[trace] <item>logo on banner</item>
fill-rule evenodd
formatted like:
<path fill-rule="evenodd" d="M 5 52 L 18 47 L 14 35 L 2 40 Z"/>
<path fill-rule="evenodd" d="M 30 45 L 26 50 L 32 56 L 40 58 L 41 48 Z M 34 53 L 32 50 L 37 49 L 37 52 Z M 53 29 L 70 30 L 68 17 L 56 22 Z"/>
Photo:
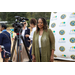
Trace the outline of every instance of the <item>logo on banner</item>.
<path fill-rule="evenodd" d="M 54 16 L 54 18 L 57 18 L 57 16 Z"/>
<path fill-rule="evenodd" d="M 60 27 L 66 26 L 66 22 L 61 22 L 59 26 Z"/>
<path fill-rule="evenodd" d="M 65 13 L 64 15 L 63 13 L 61 16 L 61 19 L 65 19 L 66 17 Z"/>
<path fill-rule="evenodd" d="M 54 35 L 56 35 L 55 30 L 52 31 Z"/>
<path fill-rule="evenodd" d="M 65 47 L 64 46 L 60 46 L 59 49 L 61 52 L 65 51 Z"/>
<path fill-rule="evenodd" d="M 64 30 L 60 30 L 59 33 L 60 35 L 64 35 L 65 33 L 65 31 Z"/>
<path fill-rule="evenodd" d="M 66 55 L 64 54 L 60 55 L 63 57 L 66 57 Z"/>
<path fill-rule="evenodd" d="M 75 38 L 73 36 L 71 39 L 70 37 L 70 42 L 73 43 L 75 43 Z"/>
<path fill-rule="evenodd" d="M 57 20 L 57 16 L 52 16 L 52 19 L 50 20 Z"/>
<path fill-rule="evenodd" d="M 71 29 L 73 30 L 70 30 L 69 34 L 75 34 L 75 29 Z"/>
<path fill-rule="evenodd" d="M 74 12 L 70 14 L 70 18 L 75 18 L 75 12 Z"/>
<path fill-rule="evenodd" d="M 60 38 L 58 42 L 61 43 L 66 43 L 65 38 Z"/>
<path fill-rule="evenodd" d="M 51 26 L 53 28 L 57 25 L 54 23 L 52 23 Z"/>
<path fill-rule="evenodd" d="M 69 50 L 69 51 L 73 52 L 71 51 L 75 51 L 75 46 L 71 46 Z"/>
<path fill-rule="evenodd" d="M 73 55 L 69 56 L 73 59 L 75 59 L 75 55 Z"/>
<path fill-rule="evenodd" d="M 70 24 L 71 26 L 75 26 L 75 21 L 71 21 Z"/>

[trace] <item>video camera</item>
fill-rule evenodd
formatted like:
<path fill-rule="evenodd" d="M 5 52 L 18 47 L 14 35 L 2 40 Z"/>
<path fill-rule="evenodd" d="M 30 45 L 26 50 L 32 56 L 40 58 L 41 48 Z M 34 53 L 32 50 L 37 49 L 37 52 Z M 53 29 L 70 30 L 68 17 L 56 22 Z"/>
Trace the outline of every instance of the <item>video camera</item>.
<path fill-rule="evenodd" d="M 15 16 L 16 19 L 14 24 L 11 25 L 14 27 L 14 31 L 15 33 L 19 33 L 20 29 L 25 25 L 21 22 L 24 20 L 28 21 L 30 19 L 24 18 L 26 17 Z"/>

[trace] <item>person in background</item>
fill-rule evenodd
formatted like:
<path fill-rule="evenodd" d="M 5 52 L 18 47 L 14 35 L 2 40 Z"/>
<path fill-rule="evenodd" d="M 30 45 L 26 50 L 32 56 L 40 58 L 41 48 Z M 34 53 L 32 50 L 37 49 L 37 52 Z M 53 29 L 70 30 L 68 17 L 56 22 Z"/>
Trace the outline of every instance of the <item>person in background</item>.
<path fill-rule="evenodd" d="M 30 26 L 32 30 L 30 34 L 31 35 L 25 35 L 27 39 L 27 37 L 29 37 L 31 41 L 31 45 L 32 44 L 34 31 L 36 31 L 36 27 L 37 21 L 35 18 L 32 18 L 30 21 Z M 32 55 L 31 54 L 32 50 L 32 46 L 30 49 L 30 54 L 32 60 Z"/>
<path fill-rule="evenodd" d="M 33 37 L 32 50 L 32 61 L 35 62 L 51 62 L 49 61 L 53 62 L 54 58 L 55 42 L 55 38 L 52 31 L 50 30 L 52 29 L 48 29 L 46 20 L 43 18 L 39 18 L 37 22 L 37 29 L 34 33 Z"/>
<path fill-rule="evenodd" d="M 30 30 L 27 26 L 27 24 L 26 20 L 22 20 L 24 21 L 22 22 L 24 25 L 22 29 L 23 29 L 22 34 L 23 37 L 26 45 L 29 51 L 30 42 L 30 38 L 28 36 L 27 38 L 24 36 L 29 35 L 30 35 Z M 22 57 L 22 61 L 25 61 L 23 60 L 28 61 L 28 57 L 26 51 L 22 40 L 21 39 L 22 47 L 22 51 L 21 55 Z"/>
<path fill-rule="evenodd" d="M 10 53 L 10 50 L 11 52 L 11 40 L 10 33 L 8 33 L 6 29 L 7 29 L 7 26 L 5 24 L 1 24 L 0 29 L 1 32 L 2 30 L 2 33 L 0 33 L 0 45 L 4 46 L 5 50 Z M 8 55 L 10 56 L 6 57 L 6 53 L 5 55 L 5 61 L 3 62 L 8 62 L 9 58 L 11 55 L 11 54 Z M 4 50 L 3 52 L 0 46 L 0 51 L 3 59 L 4 55 L 3 57 L 4 54 Z"/>
<path fill-rule="evenodd" d="M 22 20 L 24 21 L 22 22 L 24 25 L 22 29 L 23 29 L 22 34 L 24 40 L 28 49 L 29 45 L 30 47 L 30 41 L 29 43 L 30 39 L 28 36 L 27 38 L 24 36 L 29 35 L 30 35 L 30 30 L 27 26 L 27 24 L 26 20 Z M 21 43 L 23 43 L 22 40 Z"/>

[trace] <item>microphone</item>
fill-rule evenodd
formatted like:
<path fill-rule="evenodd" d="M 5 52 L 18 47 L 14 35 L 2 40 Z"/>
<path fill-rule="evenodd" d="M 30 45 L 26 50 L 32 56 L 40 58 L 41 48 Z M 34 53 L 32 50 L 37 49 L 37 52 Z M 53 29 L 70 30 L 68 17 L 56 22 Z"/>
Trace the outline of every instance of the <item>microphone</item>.
<path fill-rule="evenodd" d="M 2 45 L 0 45 L 0 47 L 3 49 L 1 50 L 5 50 L 4 46 Z"/>
<path fill-rule="evenodd" d="M 29 21 L 29 19 L 25 18 L 26 21 Z"/>
<path fill-rule="evenodd" d="M 4 48 L 4 46 L 2 45 L 0 45 L 3 50 Z"/>
<path fill-rule="evenodd" d="M 3 51 L 4 51 L 9 54 L 12 54 L 7 51 L 5 49 L 3 45 L 0 45 Z"/>

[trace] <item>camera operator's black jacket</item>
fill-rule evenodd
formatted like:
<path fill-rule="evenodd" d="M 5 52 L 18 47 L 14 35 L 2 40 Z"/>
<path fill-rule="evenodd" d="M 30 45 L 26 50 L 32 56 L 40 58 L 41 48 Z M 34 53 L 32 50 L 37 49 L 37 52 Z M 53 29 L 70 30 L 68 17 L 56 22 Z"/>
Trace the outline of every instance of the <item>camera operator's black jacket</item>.
<path fill-rule="evenodd" d="M 28 27 L 26 31 L 25 29 L 24 38 L 24 40 L 27 47 L 31 46 L 30 45 L 30 42 L 27 41 L 30 40 L 28 36 L 26 39 L 25 35 L 27 34 L 30 35 L 30 29 Z"/>

